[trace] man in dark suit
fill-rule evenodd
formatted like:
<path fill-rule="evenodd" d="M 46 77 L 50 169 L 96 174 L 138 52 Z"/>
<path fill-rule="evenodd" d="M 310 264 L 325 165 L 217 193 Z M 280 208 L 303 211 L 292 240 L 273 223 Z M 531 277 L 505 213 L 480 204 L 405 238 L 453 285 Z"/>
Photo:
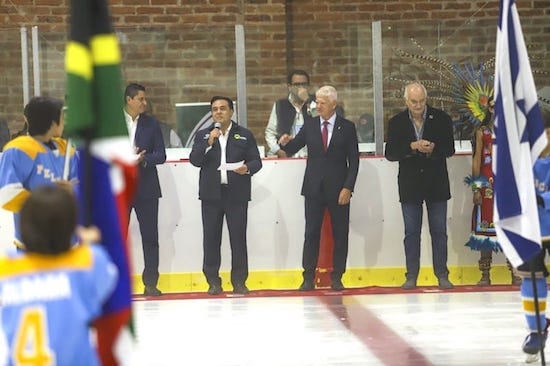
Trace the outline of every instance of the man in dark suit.
<path fill-rule="evenodd" d="M 303 253 L 303 282 L 299 289 L 305 291 L 314 290 L 314 276 L 319 254 L 321 228 L 325 209 L 328 208 L 330 214 L 334 240 L 333 271 L 331 275 L 331 288 L 339 291 L 344 289 L 341 278 L 345 271 L 348 249 L 349 216 L 350 202 L 358 172 L 359 156 L 355 123 L 336 115 L 337 92 L 333 86 L 323 86 L 316 93 L 316 100 L 319 116 L 307 120 L 293 140 L 287 133 L 278 140 L 284 150 L 289 156 L 307 145 L 308 155 L 305 174 L 301 193 L 305 198 L 305 237 Z"/>
<path fill-rule="evenodd" d="M 402 289 L 415 289 L 420 267 L 420 245 L 423 209 L 423 202 L 426 202 L 433 254 L 433 268 L 441 289 L 453 289 L 453 284 L 448 280 L 447 255 L 447 233 L 446 229 L 447 201 L 451 198 L 446 159 L 455 153 L 451 118 L 444 112 L 427 105 L 427 92 L 422 84 L 415 82 L 406 86 L 404 96 L 407 108 L 389 120 L 385 156 L 390 161 L 399 161 L 398 187 L 405 229 L 404 243 L 406 260 L 406 282 L 402 285 Z"/>
<path fill-rule="evenodd" d="M 159 275 L 158 209 L 161 192 L 156 165 L 164 163 L 166 159 L 165 149 L 161 130 L 158 121 L 144 113 L 147 105 L 145 94 L 145 88 L 141 85 L 132 83 L 127 86 L 125 92 L 125 104 L 124 113 L 131 141 L 137 154 L 138 170 L 138 184 L 132 205 L 137 217 L 141 234 L 144 259 L 144 269 L 142 275 L 142 280 L 144 284 L 144 296 L 160 296 L 161 292 L 157 287 Z"/>
<path fill-rule="evenodd" d="M 234 294 L 248 294 L 249 291 L 245 283 L 248 276 L 248 266 L 246 234 L 248 202 L 251 198 L 251 176 L 260 170 L 262 166 L 255 138 L 249 130 L 232 121 L 233 103 L 231 99 L 223 96 L 216 96 L 211 99 L 211 110 L 214 124 L 197 132 L 190 156 L 190 162 L 195 166 L 200 167 L 199 194 L 202 210 L 203 232 L 203 272 L 209 285 L 208 295 L 217 295 L 223 291 L 219 274 L 221 259 L 221 247 L 223 220 L 225 216 L 229 233 L 232 256 L 231 281 Z M 226 163 L 239 163 L 243 163 L 234 170 L 224 168 Z"/>

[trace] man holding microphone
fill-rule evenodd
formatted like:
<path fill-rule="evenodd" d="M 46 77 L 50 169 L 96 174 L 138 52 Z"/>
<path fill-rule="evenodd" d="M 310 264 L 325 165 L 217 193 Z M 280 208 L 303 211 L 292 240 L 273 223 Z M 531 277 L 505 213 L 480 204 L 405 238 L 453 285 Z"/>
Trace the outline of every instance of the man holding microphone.
<path fill-rule="evenodd" d="M 217 295 L 223 291 L 219 270 L 221 262 L 221 247 L 223 220 L 225 216 L 229 233 L 232 256 L 231 281 L 234 293 L 243 295 L 249 293 L 246 283 L 248 275 L 247 245 L 246 238 L 248 202 L 251 198 L 251 176 L 260 170 L 262 166 L 255 138 L 250 131 L 231 120 L 234 108 L 231 98 L 215 95 L 211 100 L 211 110 L 214 124 L 197 132 L 190 156 L 190 162 L 195 166 L 200 167 L 199 190 L 199 197 L 201 204 L 203 227 L 203 272 L 209 285 L 208 295 Z"/>

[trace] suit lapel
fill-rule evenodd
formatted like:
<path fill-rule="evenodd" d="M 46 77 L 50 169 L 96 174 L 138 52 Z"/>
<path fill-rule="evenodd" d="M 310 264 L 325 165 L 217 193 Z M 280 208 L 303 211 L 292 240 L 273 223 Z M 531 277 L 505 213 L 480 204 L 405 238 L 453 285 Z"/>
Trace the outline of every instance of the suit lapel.
<path fill-rule="evenodd" d="M 334 139 L 339 137 L 342 132 L 342 124 L 338 117 L 339 116 L 337 116 L 334 124 L 331 137 L 327 147 L 327 152 L 330 150 L 333 144 Z"/>
<path fill-rule="evenodd" d="M 415 128 L 413 125 L 413 123 L 410 119 L 408 110 L 406 110 L 405 115 L 405 123 L 407 124 L 407 128 L 406 131 L 408 131 L 408 135 L 412 137 L 415 142 L 417 140 Z"/>
<path fill-rule="evenodd" d="M 131 144 L 132 142 L 134 146 L 139 147 L 140 144 L 139 143 L 140 139 L 142 122 L 140 117 L 138 120 L 134 137 L 134 141 L 131 141 Z"/>
<path fill-rule="evenodd" d="M 426 132 L 431 130 L 433 121 L 433 115 L 432 111 L 430 107 L 427 107 L 426 117 L 424 129 L 424 134 L 426 134 Z M 429 134 L 428 135 L 429 137 Z"/>

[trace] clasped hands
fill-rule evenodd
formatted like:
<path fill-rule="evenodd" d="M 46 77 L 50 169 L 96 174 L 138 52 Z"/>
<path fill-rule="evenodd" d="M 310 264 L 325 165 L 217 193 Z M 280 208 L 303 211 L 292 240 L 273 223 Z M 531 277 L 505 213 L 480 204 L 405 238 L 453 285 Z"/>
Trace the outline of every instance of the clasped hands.
<path fill-rule="evenodd" d="M 410 146 L 412 150 L 417 150 L 422 153 L 429 154 L 433 152 L 435 145 L 433 142 L 426 140 L 422 139 L 420 140 L 411 142 Z"/>

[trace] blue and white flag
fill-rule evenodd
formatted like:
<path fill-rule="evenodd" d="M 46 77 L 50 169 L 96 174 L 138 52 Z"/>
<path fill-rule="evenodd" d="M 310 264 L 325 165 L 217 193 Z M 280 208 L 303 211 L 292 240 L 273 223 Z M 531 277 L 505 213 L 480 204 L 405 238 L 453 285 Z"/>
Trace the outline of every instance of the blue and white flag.
<path fill-rule="evenodd" d="M 547 141 L 537 99 L 537 95 L 517 10 L 514 0 L 501 0 L 496 49 L 495 72 L 495 137 L 493 154 L 494 190 L 494 219 L 498 240 L 505 254 L 513 266 L 517 267 L 532 258 L 541 250 L 541 236 L 537 208 L 532 167 L 541 152 L 545 148 Z"/>

